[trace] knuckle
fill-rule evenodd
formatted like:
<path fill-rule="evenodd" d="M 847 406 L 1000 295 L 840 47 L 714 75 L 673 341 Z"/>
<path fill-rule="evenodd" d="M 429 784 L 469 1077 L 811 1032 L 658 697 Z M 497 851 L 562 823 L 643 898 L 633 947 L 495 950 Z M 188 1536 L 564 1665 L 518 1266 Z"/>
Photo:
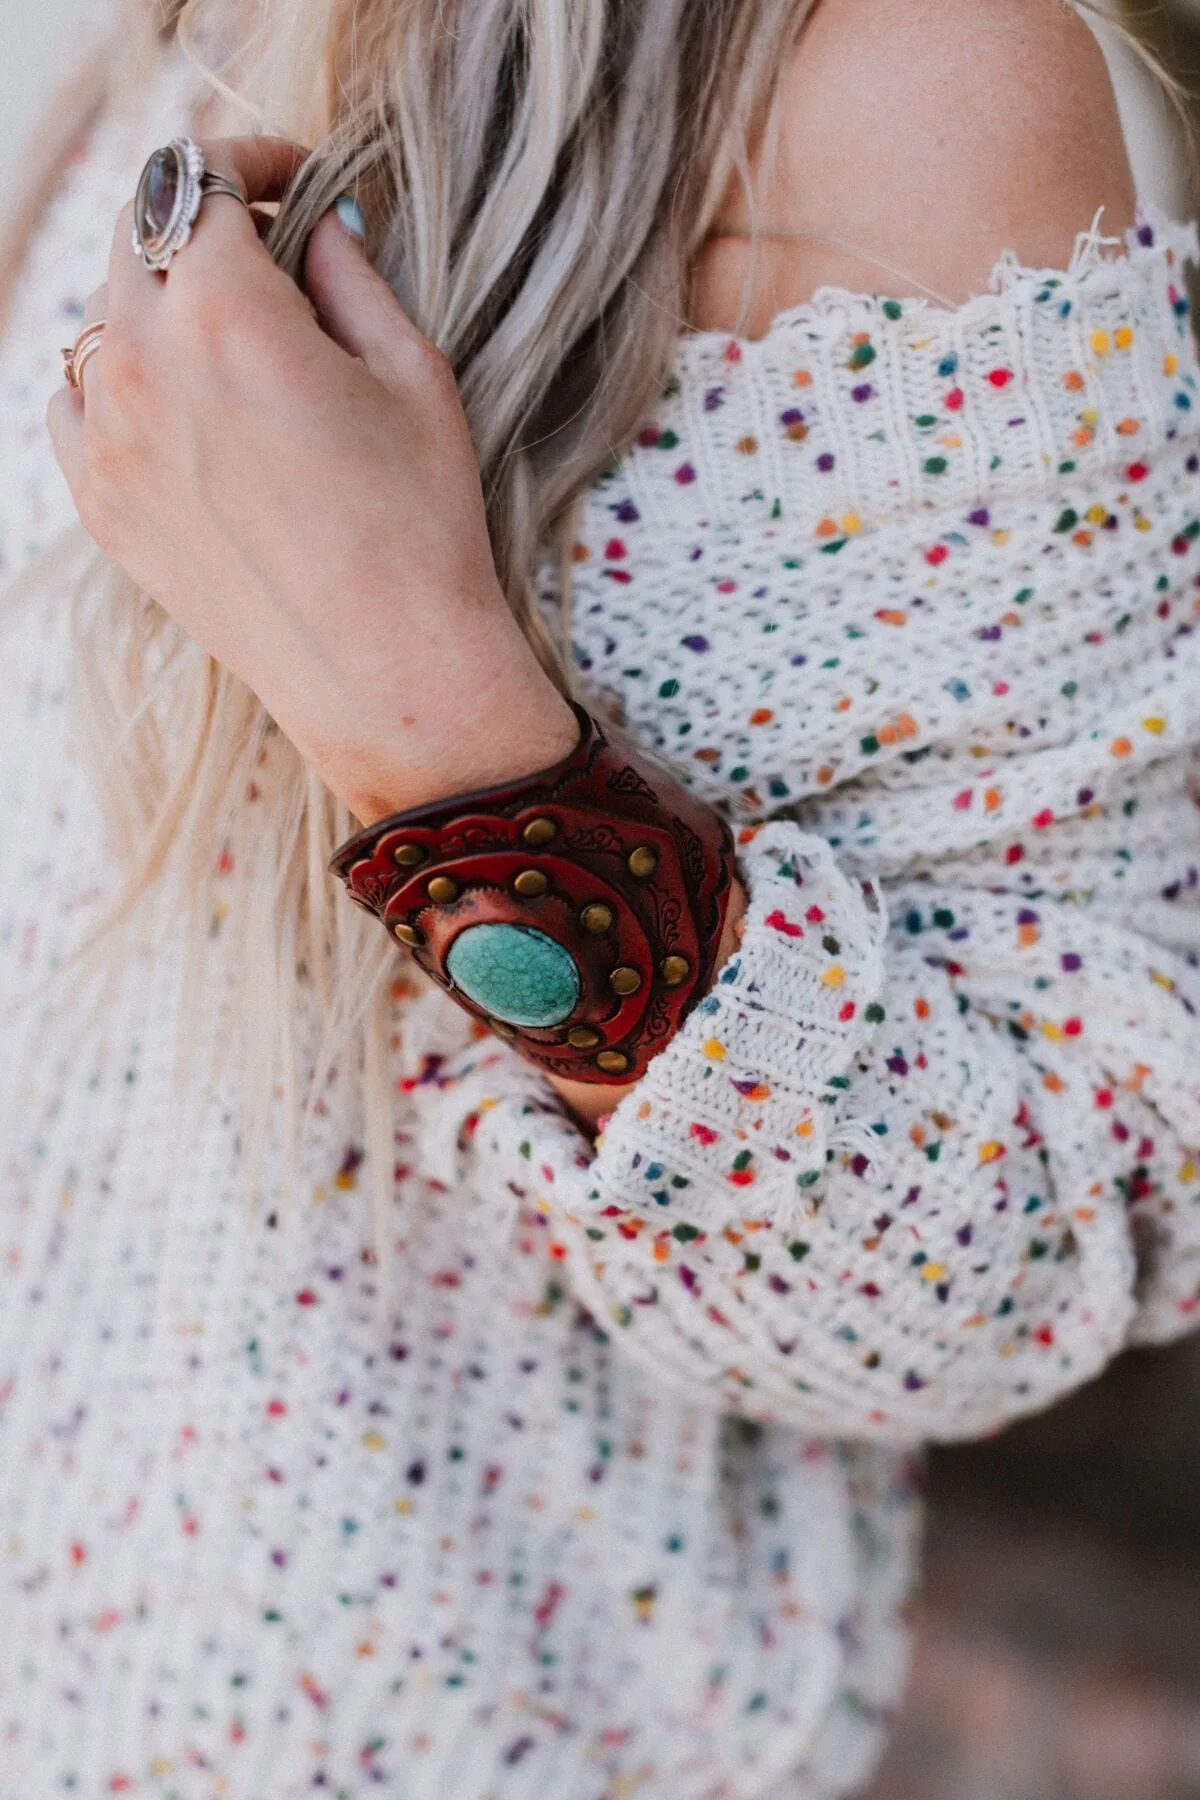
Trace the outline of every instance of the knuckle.
<path fill-rule="evenodd" d="M 87 476 L 87 489 L 97 504 L 102 490 L 121 487 L 131 474 L 131 445 L 129 439 L 113 430 L 106 414 L 97 411 L 85 416 L 83 439 L 84 465 Z"/>
<path fill-rule="evenodd" d="M 412 343 L 410 352 L 414 380 L 439 396 L 451 390 L 457 392 L 457 383 L 452 364 L 449 359 L 437 346 L 427 339 L 421 337 Z"/>
<path fill-rule="evenodd" d="M 87 370 L 81 437 L 82 463 L 88 479 L 101 491 L 122 488 L 137 477 L 140 458 L 144 456 L 148 438 L 144 425 L 114 391 L 109 379 L 92 381 L 98 357 Z"/>
<path fill-rule="evenodd" d="M 108 328 L 100 348 L 92 359 L 85 378 L 103 382 L 104 391 L 110 401 L 127 405 L 139 396 L 148 384 L 149 376 L 142 346 L 127 334 Z"/>

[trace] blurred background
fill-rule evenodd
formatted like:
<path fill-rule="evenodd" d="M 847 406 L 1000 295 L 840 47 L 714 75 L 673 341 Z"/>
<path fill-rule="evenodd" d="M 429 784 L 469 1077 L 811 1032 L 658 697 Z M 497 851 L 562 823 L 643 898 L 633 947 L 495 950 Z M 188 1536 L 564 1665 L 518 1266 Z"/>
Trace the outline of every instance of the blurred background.
<path fill-rule="evenodd" d="M 0 186 L 6 191 L 18 171 L 21 152 L 53 90 L 58 74 L 67 70 L 88 45 L 82 40 L 96 40 L 112 7 L 87 0 L 5 0 L 0 7 Z"/>
<path fill-rule="evenodd" d="M 928 1554 L 913 1680 L 893 1745 L 868 1800 L 1200 1800 L 1200 1339 L 1170 1349 L 1127 1355 L 1103 1379 L 1067 1403 L 985 1445 L 935 1452 L 930 1461 Z M 1141 194 L 1187 217 L 1197 212 L 1199 158 L 1157 84 L 1110 38 L 1106 41 Z M 1200 0 L 1112 4 L 1181 84 L 1200 145 Z"/>
<path fill-rule="evenodd" d="M 918 1650 L 912 1686 L 889 1756 L 868 1800 L 1200 1800 L 1200 1344 L 1199 1340 L 1171 1350 L 1128 1355 L 1101 1381 L 1067 1404 L 982 1446 L 936 1452 L 931 1459 L 927 1579 L 918 1614 Z M 112 14 L 111 0 L 3 0 L 0 4 L 0 227 L 11 195 L 19 194 L 24 147 L 57 82 L 85 55 Z M 1176 213 L 1196 210 L 1193 174 L 1172 110 L 1134 60 L 1108 42 L 1141 192 Z M 1125 17 L 1185 86 L 1200 93 L 1200 0 L 1170 0 L 1150 8 L 1138 0 Z"/>
<path fill-rule="evenodd" d="M 1073 1400 L 983 1445 L 935 1452 L 930 1461 L 926 1583 L 918 1609 L 916 1665 L 904 1712 L 870 1800 L 1200 1800 L 1200 1339 L 1167 1350 L 1130 1354 Z M 1111 38 L 1106 42 L 1141 193 L 1177 213 L 1196 214 L 1200 160 L 1155 84 Z M 1112 7 L 1181 83 L 1200 145 L 1200 0 L 1113 0 Z"/>

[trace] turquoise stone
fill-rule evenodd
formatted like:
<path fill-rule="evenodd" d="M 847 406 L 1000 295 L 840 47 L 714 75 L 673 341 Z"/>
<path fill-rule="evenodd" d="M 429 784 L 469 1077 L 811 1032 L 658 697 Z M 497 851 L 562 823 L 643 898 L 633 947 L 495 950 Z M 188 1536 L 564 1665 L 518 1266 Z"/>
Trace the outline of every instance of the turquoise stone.
<path fill-rule="evenodd" d="M 454 941 L 445 961 L 454 983 L 465 995 L 496 1018 L 516 1026 L 546 1028 L 565 1022 L 577 1006 L 581 990 L 579 971 L 569 952 L 559 942 L 532 928 L 504 923 L 484 923 L 467 928 Z"/>

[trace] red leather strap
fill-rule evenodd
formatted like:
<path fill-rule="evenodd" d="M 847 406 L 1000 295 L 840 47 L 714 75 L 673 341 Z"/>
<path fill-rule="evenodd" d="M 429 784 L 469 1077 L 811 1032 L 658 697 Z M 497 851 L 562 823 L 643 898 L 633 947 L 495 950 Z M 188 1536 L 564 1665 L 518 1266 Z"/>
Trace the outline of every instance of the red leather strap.
<path fill-rule="evenodd" d="M 576 706 L 582 734 L 575 752 L 552 768 L 509 786 L 461 796 L 382 820 L 343 844 L 329 864 L 357 902 L 376 913 L 434 981 L 548 1072 L 590 1082 L 633 1081 L 666 1043 L 711 984 L 734 875 L 733 841 L 726 821 L 647 757 L 611 740 L 591 716 Z M 578 971 L 578 997 L 568 1014 L 549 1026 L 512 1025 L 460 989 L 446 964 L 462 934 L 483 923 L 522 927 L 565 948 Z"/>

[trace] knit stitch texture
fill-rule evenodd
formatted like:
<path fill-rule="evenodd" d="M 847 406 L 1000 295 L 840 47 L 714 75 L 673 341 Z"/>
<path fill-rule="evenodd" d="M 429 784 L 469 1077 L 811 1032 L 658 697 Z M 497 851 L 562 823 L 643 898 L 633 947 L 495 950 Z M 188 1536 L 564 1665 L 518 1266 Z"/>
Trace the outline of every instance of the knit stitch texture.
<path fill-rule="evenodd" d="M 407 1007 L 396 1095 L 396 1224 L 386 1331 L 359 1182 L 362 1148 L 335 1104 L 313 1125 L 287 1226 L 241 1211 L 238 1094 L 203 1094 L 193 1149 L 169 1155 L 179 945 L 151 946 L 98 1027 L 83 1025 L 66 1087 L 38 1008 L 13 1006 L 79 937 L 112 885 L 95 804 L 73 760 L 62 698 L 71 648 L 60 615 L 28 608 L 3 622 L 11 691 L 0 717 L 0 994 L 4 1023 L 0 1257 L 0 1800 L 127 1794 L 152 1800 L 284 1800 L 381 1792 L 416 1800 L 834 1800 L 865 1778 L 902 1684 L 916 1517 L 911 1446 L 989 1431 L 1075 1387 L 1124 1344 L 1188 1330 L 1200 1298 L 1200 998 L 1195 744 L 1200 740 L 1198 375 L 1181 275 L 1194 233 L 1147 215 L 1120 256 L 1089 235 L 1065 273 L 1000 266 L 992 293 L 954 311 L 830 291 L 780 316 L 757 344 L 710 332 L 682 338 L 662 404 L 586 505 L 574 569 L 573 652 L 582 699 L 629 729 L 735 821 L 750 904 L 743 941 L 700 1007 L 591 1144 L 538 1075 L 431 989 Z M 103 126 L 45 220 L 0 352 L 0 556 L 14 575 L 71 517 L 40 428 L 45 399 L 139 162 L 181 116 L 170 92 L 153 119 Z M 216 939 L 210 969 L 214 1038 L 238 978 Z"/>

